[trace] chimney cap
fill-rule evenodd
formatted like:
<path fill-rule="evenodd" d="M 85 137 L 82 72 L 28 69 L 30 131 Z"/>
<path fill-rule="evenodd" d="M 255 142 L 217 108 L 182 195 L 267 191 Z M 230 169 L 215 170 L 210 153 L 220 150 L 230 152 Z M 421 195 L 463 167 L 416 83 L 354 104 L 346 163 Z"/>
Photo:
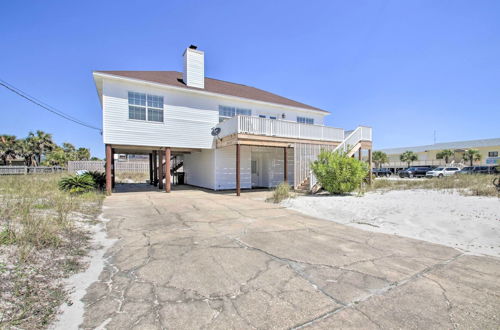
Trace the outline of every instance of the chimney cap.
<path fill-rule="evenodd" d="M 189 47 L 189 49 L 191 49 L 196 50 L 197 48 L 197 46 L 196 45 L 192 45 L 192 43 Z"/>

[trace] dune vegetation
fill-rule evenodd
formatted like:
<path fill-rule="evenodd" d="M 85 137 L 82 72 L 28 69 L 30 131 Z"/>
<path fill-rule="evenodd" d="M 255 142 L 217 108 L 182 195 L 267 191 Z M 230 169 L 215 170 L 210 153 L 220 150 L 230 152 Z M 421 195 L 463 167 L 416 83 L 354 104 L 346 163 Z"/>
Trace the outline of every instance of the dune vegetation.
<path fill-rule="evenodd" d="M 460 194 L 468 196 L 500 196 L 496 188 L 493 184 L 494 175 L 477 174 L 479 175 L 457 175 L 440 178 L 405 179 L 395 179 L 377 178 L 374 182 L 370 190 L 397 190 L 420 189 L 447 190 L 457 190 Z"/>
<path fill-rule="evenodd" d="M 80 194 L 71 193 L 60 190 L 58 183 L 65 175 L 57 174 L 45 174 L 47 175 L 9 176 L 0 176 L 0 328 L 18 327 L 28 329 L 46 327 L 53 319 L 60 305 L 67 300 L 63 279 L 83 269 L 85 265 L 85 258 L 90 248 L 89 225 L 95 224 L 100 213 L 104 195 L 98 191 L 92 191 Z"/>

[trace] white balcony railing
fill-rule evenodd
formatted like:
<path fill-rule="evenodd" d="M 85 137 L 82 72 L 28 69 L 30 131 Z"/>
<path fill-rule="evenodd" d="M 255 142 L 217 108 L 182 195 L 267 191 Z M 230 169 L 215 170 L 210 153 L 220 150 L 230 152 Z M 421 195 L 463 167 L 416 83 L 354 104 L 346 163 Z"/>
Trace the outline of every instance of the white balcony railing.
<path fill-rule="evenodd" d="M 372 141 L 372 131 L 371 127 L 359 126 L 354 130 L 350 131 L 346 131 L 345 137 L 341 144 L 336 147 L 335 150 L 346 152 L 349 152 L 350 148 L 352 148 L 358 143 L 362 141 Z"/>
<path fill-rule="evenodd" d="M 247 134 L 282 137 L 302 139 L 332 141 L 336 141 L 340 142 L 344 140 L 344 131 L 343 129 L 319 125 L 304 124 L 288 121 L 270 119 L 257 117 L 243 116 L 235 116 L 216 125 L 221 129 L 219 136 L 221 138 L 235 133 L 242 134 Z"/>

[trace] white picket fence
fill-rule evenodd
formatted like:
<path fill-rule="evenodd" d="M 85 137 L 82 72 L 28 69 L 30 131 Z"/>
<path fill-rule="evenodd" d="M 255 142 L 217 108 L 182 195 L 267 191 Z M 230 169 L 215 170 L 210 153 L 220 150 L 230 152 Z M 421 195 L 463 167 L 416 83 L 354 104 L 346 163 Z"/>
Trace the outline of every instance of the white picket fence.
<path fill-rule="evenodd" d="M 145 173 L 149 172 L 149 162 L 145 161 L 119 161 L 115 160 L 115 172 L 124 172 Z M 105 171 L 105 161 L 68 161 L 68 172 L 73 173 L 79 170 L 98 171 Z"/>

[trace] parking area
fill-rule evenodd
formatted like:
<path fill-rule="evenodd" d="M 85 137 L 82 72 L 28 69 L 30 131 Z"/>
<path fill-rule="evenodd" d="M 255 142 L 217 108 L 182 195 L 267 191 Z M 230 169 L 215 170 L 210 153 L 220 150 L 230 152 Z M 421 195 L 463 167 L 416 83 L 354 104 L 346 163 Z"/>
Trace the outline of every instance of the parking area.
<path fill-rule="evenodd" d="M 269 192 L 244 192 L 240 198 L 228 193 L 218 193 L 192 188 L 178 188 L 169 194 L 128 186 L 126 192 L 118 185 L 117 192 L 104 201 L 104 217 L 108 219 L 107 227 L 108 235 L 118 240 L 106 253 L 105 267 L 97 282 L 92 284 L 84 298 L 85 308 L 83 329 L 104 326 L 108 329 L 213 328 L 296 328 L 301 327 L 324 328 L 496 328 L 500 321 L 500 259 L 466 255 L 452 248 L 393 235 L 371 232 L 307 216 L 264 201 Z"/>

